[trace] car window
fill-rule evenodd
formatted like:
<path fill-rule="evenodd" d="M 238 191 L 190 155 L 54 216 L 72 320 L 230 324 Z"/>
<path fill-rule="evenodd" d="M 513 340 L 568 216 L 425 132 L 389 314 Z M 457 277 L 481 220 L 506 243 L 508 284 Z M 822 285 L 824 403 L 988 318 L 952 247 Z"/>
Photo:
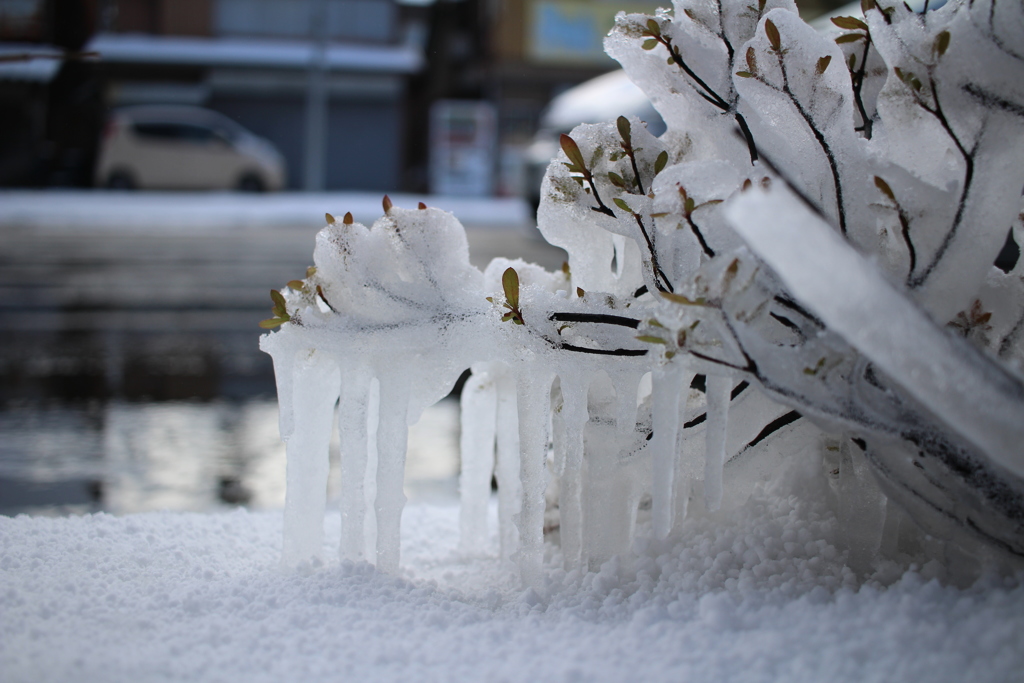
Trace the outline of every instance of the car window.
<path fill-rule="evenodd" d="M 169 122 L 136 122 L 133 126 L 135 134 L 142 138 L 154 141 L 175 142 L 198 144 L 208 144 L 218 137 L 213 130 L 204 126 L 193 124 Z"/>

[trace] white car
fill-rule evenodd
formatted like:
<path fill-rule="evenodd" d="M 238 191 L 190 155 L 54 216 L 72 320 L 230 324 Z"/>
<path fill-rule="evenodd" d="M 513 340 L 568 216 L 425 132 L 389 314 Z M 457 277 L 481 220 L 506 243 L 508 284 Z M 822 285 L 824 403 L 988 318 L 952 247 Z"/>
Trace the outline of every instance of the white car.
<path fill-rule="evenodd" d="M 281 154 L 270 142 L 255 135 L 222 114 L 202 108 L 182 106 L 137 106 L 115 110 L 109 119 L 101 145 L 95 176 L 97 185 L 114 189 L 237 189 L 247 191 L 281 190 L 286 181 L 285 163 Z"/>

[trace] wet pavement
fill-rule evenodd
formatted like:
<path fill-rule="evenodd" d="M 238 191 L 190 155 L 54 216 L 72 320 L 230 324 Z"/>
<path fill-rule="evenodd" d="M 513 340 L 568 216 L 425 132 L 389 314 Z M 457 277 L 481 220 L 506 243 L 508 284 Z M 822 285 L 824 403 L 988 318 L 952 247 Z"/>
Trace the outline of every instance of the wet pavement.
<path fill-rule="evenodd" d="M 0 192 L 0 377 L 0 513 L 59 513 L 104 510 L 123 512 L 160 508 L 200 510 L 223 505 L 279 506 L 283 501 L 283 450 L 277 438 L 271 359 L 258 350 L 259 322 L 270 314 L 269 291 L 303 274 L 311 263 L 314 238 L 326 212 L 352 206 L 359 220 L 372 221 L 379 197 L 362 195 L 281 195 L 266 197 L 224 194 Z M 463 208 L 473 263 L 482 269 L 494 256 L 520 257 L 555 270 L 566 256 L 543 242 L 520 202 L 422 198 L 430 204 Z M 432 473 L 411 486 L 415 495 L 451 494 L 458 462 L 450 452 L 436 463 L 416 462 L 411 452 L 410 467 Z M 434 448 L 454 449 L 457 442 L 457 409 L 448 406 L 426 419 Z"/>

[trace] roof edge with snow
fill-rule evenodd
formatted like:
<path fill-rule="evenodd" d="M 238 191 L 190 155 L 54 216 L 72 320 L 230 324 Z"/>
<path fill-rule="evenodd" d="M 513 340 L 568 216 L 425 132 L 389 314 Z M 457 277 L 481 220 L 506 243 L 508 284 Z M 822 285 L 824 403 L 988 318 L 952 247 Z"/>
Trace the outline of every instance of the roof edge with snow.
<path fill-rule="evenodd" d="M 99 53 L 100 60 L 111 63 L 155 64 L 183 66 L 283 68 L 304 69 L 309 67 L 314 58 L 314 46 L 312 42 L 243 38 L 220 38 L 155 36 L 140 34 L 98 34 L 84 50 Z M 384 73 L 415 73 L 424 66 L 424 58 L 420 50 L 410 45 L 377 46 L 333 43 L 328 45 L 326 53 L 326 68 L 337 71 Z"/>

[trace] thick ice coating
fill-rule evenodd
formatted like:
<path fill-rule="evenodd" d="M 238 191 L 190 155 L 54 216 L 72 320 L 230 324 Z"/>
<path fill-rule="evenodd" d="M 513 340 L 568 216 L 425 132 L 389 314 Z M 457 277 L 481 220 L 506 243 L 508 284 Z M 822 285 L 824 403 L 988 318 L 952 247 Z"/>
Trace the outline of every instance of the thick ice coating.
<path fill-rule="evenodd" d="M 735 508 L 797 453 L 815 454 L 843 525 L 849 566 L 860 573 L 909 542 L 956 560 L 963 577 L 988 565 L 1014 567 L 1024 559 L 1024 384 L 1019 373 L 1024 353 L 1024 268 L 1016 258 L 995 260 L 1010 231 L 1022 238 L 1024 171 L 1024 5 L 998 0 L 951 3 L 922 15 L 883 0 L 864 0 L 864 16 L 838 19 L 839 33 L 823 36 L 801 21 L 789 0 L 676 0 L 673 12 L 619 16 L 605 46 L 656 105 L 669 130 L 655 138 L 637 117 L 581 126 L 566 135 L 544 181 L 537 226 L 548 241 L 566 249 L 570 260 L 560 273 L 498 258 L 482 273 L 469 264 L 464 231 L 454 216 L 437 210 L 385 207 L 385 215 L 370 228 L 346 220 L 329 224 L 316 239 L 315 270 L 277 296 L 262 347 L 273 355 L 289 458 L 285 561 L 291 565 L 315 557 L 321 545 L 326 448 L 336 401 L 342 433 L 342 557 L 397 569 L 407 425 L 472 367 L 463 395 L 461 546 L 470 554 L 483 547 L 492 477 L 497 480 L 501 553 L 536 592 L 544 589 L 546 543 L 558 543 L 565 569 L 593 570 L 631 549 L 638 532 L 661 541 L 677 533 L 687 515 Z"/>

